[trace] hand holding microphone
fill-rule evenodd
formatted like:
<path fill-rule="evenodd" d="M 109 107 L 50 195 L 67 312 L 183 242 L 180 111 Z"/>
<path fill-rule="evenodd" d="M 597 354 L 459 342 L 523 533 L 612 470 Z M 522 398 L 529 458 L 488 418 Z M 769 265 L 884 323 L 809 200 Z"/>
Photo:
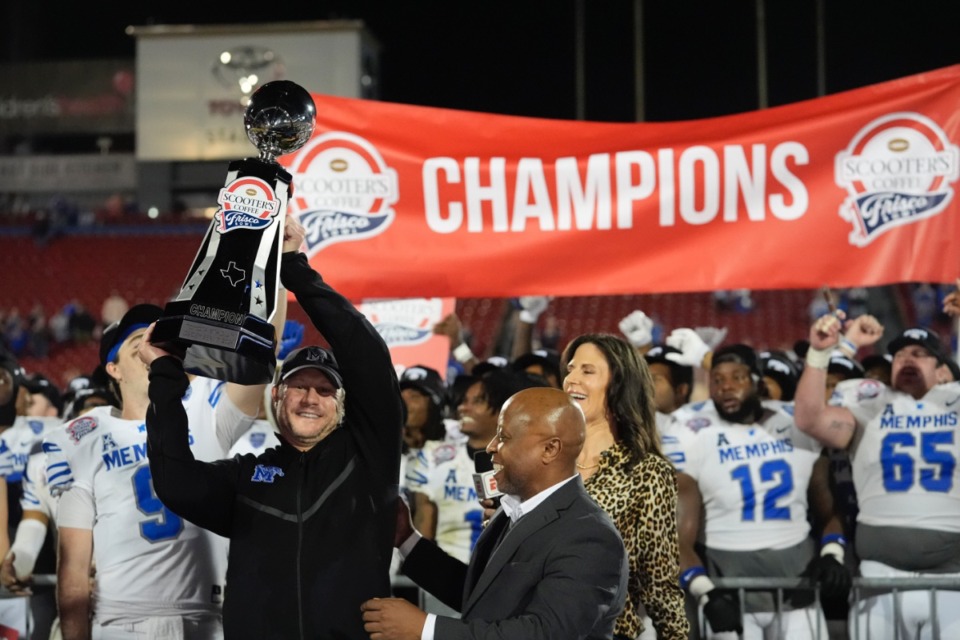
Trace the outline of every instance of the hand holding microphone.
<path fill-rule="evenodd" d="M 503 495 L 498 489 L 496 480 L 495 479 L 491 454 L 484 450 L 475 453 L 474 458 L 476 473 L 472 474 L 475 487 L 478 498 L 482 501 L 490 499 L 494 501 L 495 507 L 499 507 L 499 496 Z"/>

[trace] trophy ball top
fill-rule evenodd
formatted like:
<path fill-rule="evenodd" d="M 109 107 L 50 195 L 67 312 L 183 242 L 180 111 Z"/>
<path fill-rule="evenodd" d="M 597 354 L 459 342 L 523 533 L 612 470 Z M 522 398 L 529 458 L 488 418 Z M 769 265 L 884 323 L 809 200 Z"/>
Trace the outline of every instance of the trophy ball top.
<path fill-rule="evenodd" d="M 252 94 L 244 116 L 244 125 L 248 138 L 261 151 L 260 158 L 271 162 L 278 156 L 294 152 L 302 147 L 310 138 L 315 127 L 316 109 L 310 94 L 301 86 L 291 81 L 280 80 L 266 83 L 260 87 Z"/>

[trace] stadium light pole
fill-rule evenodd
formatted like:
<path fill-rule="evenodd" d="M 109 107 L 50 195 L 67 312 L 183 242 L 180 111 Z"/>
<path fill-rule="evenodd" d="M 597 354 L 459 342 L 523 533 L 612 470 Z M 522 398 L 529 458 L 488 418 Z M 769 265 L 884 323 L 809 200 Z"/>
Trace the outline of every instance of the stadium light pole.
<path fill-rule="evenodd" d="M 767 61 L 766 38 L 765 15 L 765 0 L 755 0 L 756 33 L 757 65 L 758 91 L 758 108 L 763 109 L 769 106 L 767 74 Z"/>
<path fill-rule="evenodd" d="M 643 0 L 634 0 L 633 18 L 634 46 L 634 86 L 635 108 L 635 121 L 640 122 L 645 121 L 645 72 L 644 49 L 643 10 Z"/>
<path fill-rule="evenodd" d="M 817 87 L 817 96 L 822 97 L 826 95 L 826 56 L 825 23 L 825 11 L 824 0 L 816 0 L 816 43 Z"/>
<path fill-rule="evenodd" d="M 575 72 L 576 120 L 585 120 L 586 116 L 585 85 L 585 0 L 575 0 L 575 10 L 574 23 L 575 31 Z"/>

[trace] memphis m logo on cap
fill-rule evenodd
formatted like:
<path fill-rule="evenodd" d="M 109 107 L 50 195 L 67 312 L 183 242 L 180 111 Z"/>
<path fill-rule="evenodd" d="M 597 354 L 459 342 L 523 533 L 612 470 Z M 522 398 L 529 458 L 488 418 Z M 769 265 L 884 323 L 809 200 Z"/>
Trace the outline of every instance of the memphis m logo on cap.
<path fill-rule="evenodd" d="M 292 351 L 283 363 L 279 378 L 282 382 L 294 373 L 305 368 L 316 368 L 326 374 L 337 387 L 343 387 L 343 382 L 339 369 L 339 365 L 334 355 L 330 350 L 316 346 L 308 346 Z"/>
<path fill-rule="evenodd" d="M 421 380 L 425 379 L 428 375 L 427 371 L 422 368 L 418 367 L 413 367 L 408 369 L 403 373 L 403 377 L 409 380 Z"/>

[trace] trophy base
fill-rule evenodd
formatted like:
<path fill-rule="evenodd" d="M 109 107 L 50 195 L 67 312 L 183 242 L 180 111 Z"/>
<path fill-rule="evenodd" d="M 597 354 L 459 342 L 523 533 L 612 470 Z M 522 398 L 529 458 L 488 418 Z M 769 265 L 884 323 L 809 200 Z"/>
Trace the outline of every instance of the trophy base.
<path fill-rule="evenodd" d="M 172 303 L 168 303 L 163 316 L 158 320 L 153 332 L 152 341 L 156 344 L 173 343 L 185 348 L 184 369 L 189 373 L 220 380 L 246 385 L 266 384 L 272 381 L 276 366 L 274 327 L 256 316 L 246 315 L 240 325 L 228 324 L 189 315 L 168 314 Z"/>

